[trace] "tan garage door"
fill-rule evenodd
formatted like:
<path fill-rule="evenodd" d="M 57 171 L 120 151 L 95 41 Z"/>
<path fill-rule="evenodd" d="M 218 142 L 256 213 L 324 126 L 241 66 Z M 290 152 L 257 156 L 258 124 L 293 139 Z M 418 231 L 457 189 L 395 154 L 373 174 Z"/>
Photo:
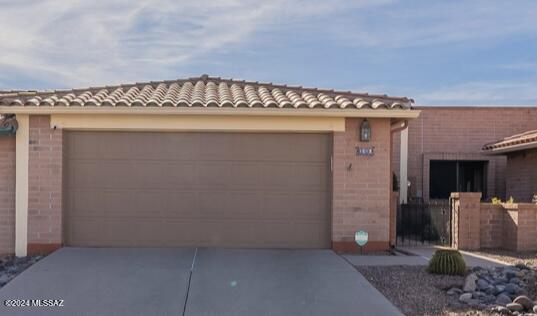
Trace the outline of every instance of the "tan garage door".
<path fill-rule="evenodd" d="M 301 248 L 324 248 L 330 245 L 330 226 L 329 155 L 331 147 L 329 134 L 166 133 L 128 132 L 66 132 L 66 192 L 65 231 L 68 245 L 76 246 L 179 246 L 266 247 Z"/>

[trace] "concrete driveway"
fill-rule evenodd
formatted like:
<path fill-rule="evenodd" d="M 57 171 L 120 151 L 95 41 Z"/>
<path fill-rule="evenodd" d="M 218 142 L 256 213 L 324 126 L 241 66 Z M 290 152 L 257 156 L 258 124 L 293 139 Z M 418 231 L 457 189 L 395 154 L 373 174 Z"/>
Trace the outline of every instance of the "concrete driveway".
<path fill-rule="evenodd" d="M 344 260 L 329 250 L 250 250 L 240 249 L 170 248 L 165 249 L 139 248 L 63 248 L 50 255 L 25 271 L 0 290 L 0 300 L 53 299 L 63 300 L 64 307 L 0 307 L 0 315 L 209 315 L 401 315 L 399 311 Z"/>

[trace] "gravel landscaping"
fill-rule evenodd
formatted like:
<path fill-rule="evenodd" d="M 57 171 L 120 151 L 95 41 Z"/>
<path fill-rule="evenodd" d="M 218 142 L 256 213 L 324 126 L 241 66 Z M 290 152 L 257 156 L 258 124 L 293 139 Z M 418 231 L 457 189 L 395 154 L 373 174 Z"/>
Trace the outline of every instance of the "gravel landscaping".
<path fill-rule="evenodd" d="M 471 251 L 472 253 L 483 256 L 488 257 L 505 262 L 509 264 L 514 265 L 521 263 L 532 266 L 537 267 L 537 251 L 531 252 L 518 252 L 506 250 L 498 249 L 485 249 L 487 250 Z"/>
<path fill-rule="evenodd" d="M 537 270 L 532 266 L 527 266 L 523 264 L 517 264 L 516 266 L 496 267 L 474 267 L 466 277 L 463 287 L 455 286 L 447 291 L 448 294 L 455 297 L 459 297 L 459 300 L 468 306 L 495 311 L 501 314 L 506 315 L 521 313 L 537 313 Z"/>
<path fill-rule="evenodd" d="M 459 276 L 447 276 L 430 274 L 425 266 L 400 266 L 366 267 L 362 266 L 356 267 L 369 281 L 406 315 L 537 315 L 537 270 L 533 267 L 520 264 L 516 266 L 482 268 L 478 267 L 472 268 L 465 277 Z"/>
<path fill-rule="evenodd" d="M 43 256 L 30 256 L 22 258 L 18 258 L 14 256 L 4 256 L 0 258 L 0 288 L 7 284 L 12 279 L 20 273 L 39 260 L 43 258 Z"/>
<path fill-rule="evenodd" d="M 426 266 L 396 266 L 374 267 L 365 267 L 361 266 L 357 268 L 360 273 L 406 315 L 412 316 L 427 315 L 463 315 L 471 310 L 471 308 L 458 301 L 458 297 L 447 295 L 447 290 L 456 286 L 463 287 L 465 278 L 460 276 L 446 276 L 429 274 L 426 270 Z"/>

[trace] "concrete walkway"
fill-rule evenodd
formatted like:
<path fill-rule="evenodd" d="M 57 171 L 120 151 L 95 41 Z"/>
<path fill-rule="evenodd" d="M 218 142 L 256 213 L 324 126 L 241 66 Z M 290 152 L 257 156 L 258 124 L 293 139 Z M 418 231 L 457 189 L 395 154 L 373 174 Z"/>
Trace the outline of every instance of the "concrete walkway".
<path fill-rule="evenodd" d="M 43 259 L 22 273 L 0 290 L 0 300 L 15 299 L 59 299 L 64 301 L 64 307 L 12 307 L 0 306 L 0 315 L 403 315 L 358 272 L 342 258 L 329 250 L 252 250 L 230 249 L 135 249 L 63 248 Z"/>
<path fill-rule="evenodd" d="M 385 256 L 370 256 L 348 255 L 343 256 L 347 261 L 356 266 L 383 266 L 406 265 L 427 265 L 430 259 L 436 250 L 440 248 L 432 246 L 430 247 L 418 247 L 398 248 L 409 255 Z M 505 266 L 505 263 L 492 259 L 461 251 L 462 254 L 467 266 L 472 267 L 474 266 L 489 267 Z"/>
<path fill-rule="evenodd" d="M 502 262 L 489 258 L 481 256 L 476 255 L 465 251 L 460 251 L 465 261 L 467 266 L 472 267 L 474 266 L 489 267 L 506 266 L 506 264 Z M 443 247 L 436 247 L 432 246 L 430 247 L 417 247 L 399 248 L 403 251 L 413 254 L 422 258 L 428 261 L 433 255 L 436 250 Z"/>
<path fill-rule="evenodd" d="M 406 265 L 413 265 L 411 266 L 420 265 L 428 265 L 428 260 L 419 256 L 373 256 L 345 255 L 343 256 L 347 261 L 356 266 L 383 266 Z"/>

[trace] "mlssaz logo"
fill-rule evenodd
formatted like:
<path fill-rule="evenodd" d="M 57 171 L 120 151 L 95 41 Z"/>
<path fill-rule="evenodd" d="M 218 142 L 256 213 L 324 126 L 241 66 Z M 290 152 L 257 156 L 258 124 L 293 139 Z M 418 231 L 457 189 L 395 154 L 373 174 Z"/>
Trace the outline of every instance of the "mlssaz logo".
<path fill-rule="evenodd" d="M 6 300 L 4 301 L 4 305 L 10 307 L 63 307 L 64 305 L 64 300 L 58 299 L 12 299 L 10 300 Z"/>

